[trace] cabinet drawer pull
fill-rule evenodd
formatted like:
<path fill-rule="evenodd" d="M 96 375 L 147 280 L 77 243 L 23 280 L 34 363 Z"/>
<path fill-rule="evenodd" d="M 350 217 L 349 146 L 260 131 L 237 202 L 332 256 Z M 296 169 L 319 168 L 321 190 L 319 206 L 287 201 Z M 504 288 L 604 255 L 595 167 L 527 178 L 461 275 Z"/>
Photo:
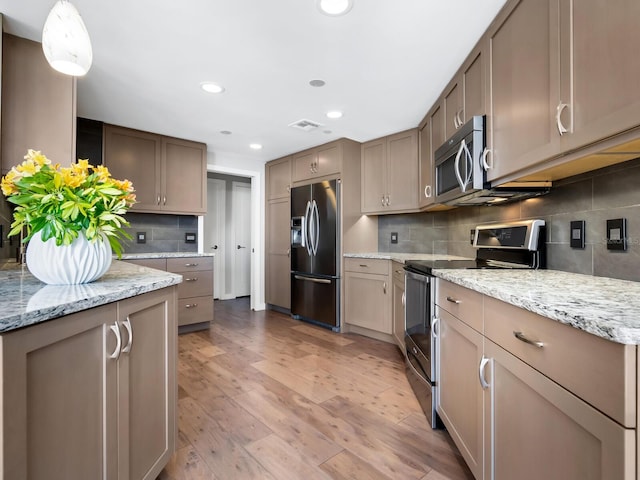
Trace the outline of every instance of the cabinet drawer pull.
<path fill-rule="evenodd" d="M 185 282 L 193 282 L 198 280 L 198 277 L 194 277 L 196 278 L 185 278 Z"/>
<path fill-rule="evenodd" d="M 186 303 L 185 308 L 189 309 L 190 308 L 194 308 L 198 306 L 197 302 L 192 304 L 187 304 Z"/>
<path fill-rule="evenodd" d="M 519 340 L 523 342 L 534 346 L 538 348 L 542 348 L 544 347 L 544 343 L 540 341 L 527 338 L 524 333 L 514 331 L 513 333 L 515 337 Z"/>
<path fill-rule="evenodd" d="M 369 268 L 369 265 L 363 264 L 359 264 L 360 267 L 365 268 Z"/>
<path fill-rule="evenodd" d="M 187 263 L 183 265 L 186 267 L 194 267 L 200 265 L 197 263 Z"/>
<path fill-rule="evenodd" d="M 461 301 L 447 295 L 446 300 L 449 302 L 456 304 L 460 304 L 461 302 Z"/>

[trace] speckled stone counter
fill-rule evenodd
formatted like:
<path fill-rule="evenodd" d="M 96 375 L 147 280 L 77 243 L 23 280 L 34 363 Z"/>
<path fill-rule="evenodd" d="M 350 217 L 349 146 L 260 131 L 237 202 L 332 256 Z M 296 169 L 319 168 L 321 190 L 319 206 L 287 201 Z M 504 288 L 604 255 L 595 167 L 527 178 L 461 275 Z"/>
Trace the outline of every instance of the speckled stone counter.
<path fill-rule="evenodd" d="M 0 268 L 0 334 L 19 328 L 32 325 L 66 315 L 181 283 L 183 276 L 143 267 L 120 261 L 113 261 L 109 271 L 95 282 L 80 285 L 58 286 L 44 284 L 30 274 L 27 268 L 12 262 L 1 263 Z"/>
<path fill-rule="evenodd" d="M 366 253 L 346 253 L 342 256 L 346 258 L 356 258 L 375 259 L 392 260 L 401 263 L 411 260 L 455 260 L 468 259 L 468 257 L 462 257 L 443 254 L 432 254 L 410 253 L 377 252 L 368 252 Z"/>
<path fill-rule="evenodd" d="M 640 344 L 640 282 L 635 282 L 549 270 L 435 270 L 433 275 L 511 304 L 609 340 L 625 344 Z"/>
<path fill-rule="evenodd" d="M 213 253 L 201 253 L 203 254 L 192 252 L 162 252 L 156 253 L 150 252 L 152 253 L 128 253 L 130 254 L 123 253 L 121 258 L 122 260 L 135 259 L 142 259 L 165 258 L 174 258 L 197 257 L 213 257 L 216 255 Z"/>

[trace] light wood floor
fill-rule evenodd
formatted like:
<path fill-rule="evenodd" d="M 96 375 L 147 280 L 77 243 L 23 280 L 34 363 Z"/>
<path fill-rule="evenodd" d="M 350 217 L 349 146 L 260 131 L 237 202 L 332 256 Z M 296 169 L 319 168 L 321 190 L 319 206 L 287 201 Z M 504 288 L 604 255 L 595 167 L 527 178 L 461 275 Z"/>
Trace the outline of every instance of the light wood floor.
<path fill-rule="evenodd" d="M 184 479 L 266 479 L 283 480 L 344 479 L 357 480 L 380 479 L 468 479 L 472 477 L 447 434 L 430 428 L 406 379 L 402 357 L 396 346 L 350 334 L 339 334 L 295 320 L 274 311 L 251 312 L 247 299 L 215 302 L 215 320 L 209 331 L 186 334 L 179 336 L 179 429 L 178 450 L 159 478 L 163 480 Z"/>

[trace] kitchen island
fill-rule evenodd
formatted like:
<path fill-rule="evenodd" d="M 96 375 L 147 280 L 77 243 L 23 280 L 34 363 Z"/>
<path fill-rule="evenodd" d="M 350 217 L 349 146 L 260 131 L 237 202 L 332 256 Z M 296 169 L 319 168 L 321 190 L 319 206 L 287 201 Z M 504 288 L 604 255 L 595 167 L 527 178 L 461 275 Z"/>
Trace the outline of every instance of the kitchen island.
<path fill-rule="evenodd" d="M 182 276 L 114 260 L 109 271 L 97 281 L 89 284 L 70 286 L 45 285 L 30 275 L 26 268 L 14 263 L 5 263 L 0 266 L 0 289 L 3 299 L 0 314 L 1 434 L 0 477 L 45 479 L 94 478 L 155 479 L 175 451 L 177 386 L 176 382 L 177 334 L 177 286 L 182 280 Z"/>

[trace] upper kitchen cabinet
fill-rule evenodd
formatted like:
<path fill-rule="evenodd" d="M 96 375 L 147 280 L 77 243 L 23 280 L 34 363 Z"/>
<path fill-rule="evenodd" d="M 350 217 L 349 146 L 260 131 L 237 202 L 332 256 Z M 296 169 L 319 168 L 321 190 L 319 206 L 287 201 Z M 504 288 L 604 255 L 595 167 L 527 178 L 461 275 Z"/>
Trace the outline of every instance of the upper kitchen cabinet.
<path fill-rule="evenodd" d="M 293 182 L 299 182 L 338 174 L 341 172 L 342 158 L 342 152 L 339 145 L 339 141 L 336 141 L 298 153 L 293 156 L 293 174 L 292 172 Z"/>
<path fill-rule="evenodd" d="M 76 82 L 74 78 L 54 71 L 46 61 L 40 43 L 6 34 L 2 34 L 2 118 L 1 145 L 2 173 L 6 173 L 11 167 L 22 162 L 28 149 L 39 150 L 54 162 L 67 166 L 75 162 L 76 100 Z"/>
<path fill-rule="evenodd" d="M 419 174 L 418 169 L 418 132 L 416 128 L 407 131 L 364 143 L 361 148 L 362 153 L 361 166 L 361 209 L 363 214 L 383 214 L 416 211 L 418 207 Z"/>
<path fill-rule="evenodd" d="M 291 171 L 292 167 L 292 157 L 288 156 L 280 159 L 271 161 L 266 164 L 267 200 L 273 200 L 283 198 L 289 198 L 290 194 L 292 175 Z"/>
<path fill-rule="evenodd" d="M 444 139 L 447 139 L 468 120 L 475 115 L 485 115 L 485 66 L 486 61 L 484 52 L 485 42 L 481 41 L 467 58 L 442 95 L 441 103 L 443 107 L 444 123 Z M 439 148 L 444 141 L 434 145 L 434 149 Z"/>
<path fill-rule="evenodd" d="M 420 209 L 428 207 L 433 204 L 433 187 L 434 173 L 432 160 L 433 154 L 431 140 L 431 123 L 428 121 L 424 122 L 419 130 L 419 175 L 420 179 L 419 200 L 419 205 Z"/>
<path fill-rule="evenodd" d="M 553 8 L 550 0 L 521 0 L 512 2 L 500 15 L 488 32 L 488 43 L 490 63 L 489 106 L 487 118 L 487 141 L 491 150 L 492 168 L 487 171 L 487 180 L 495 180 L 551 157 L 559 151 L 559 136 L 554 133 L 555 106 L 549 100 L 557 97 L 558 82 L 552 82 L 552 75 L 559 61 L 558 50 L 552 48 L 553 27 L 550 19 L 553 15 Z"/>
<path fill-rule="evenodd" d="M 640 31 L 637 27 L 637 21 L 640 16 L 640 3 L 636 0 L 617 0 L 613 2 L 604 2 L 597 0 L 554 0 L 552 4 L 555 11 L 559 12 L 559 21 L 560 83 L 560 93 L 552 105 L 557 135 L 562 135 L 563 151 L 575 149 L 640 125 L 640 91 L 637 84 L 640 77 L 640 59 L 637 49 L 640 44 Z"/>
<path fill-rule="evenodd" d="M 125 178 L 131 180 L 136 191 L 137 202 L 130 211 L 141 212 L 184 214 L 200 215 L 206 213 L 206 146 L 200 143 L 177 139 L 111 125 L 104 125 L 104 164 L 116 178 Z"/>

